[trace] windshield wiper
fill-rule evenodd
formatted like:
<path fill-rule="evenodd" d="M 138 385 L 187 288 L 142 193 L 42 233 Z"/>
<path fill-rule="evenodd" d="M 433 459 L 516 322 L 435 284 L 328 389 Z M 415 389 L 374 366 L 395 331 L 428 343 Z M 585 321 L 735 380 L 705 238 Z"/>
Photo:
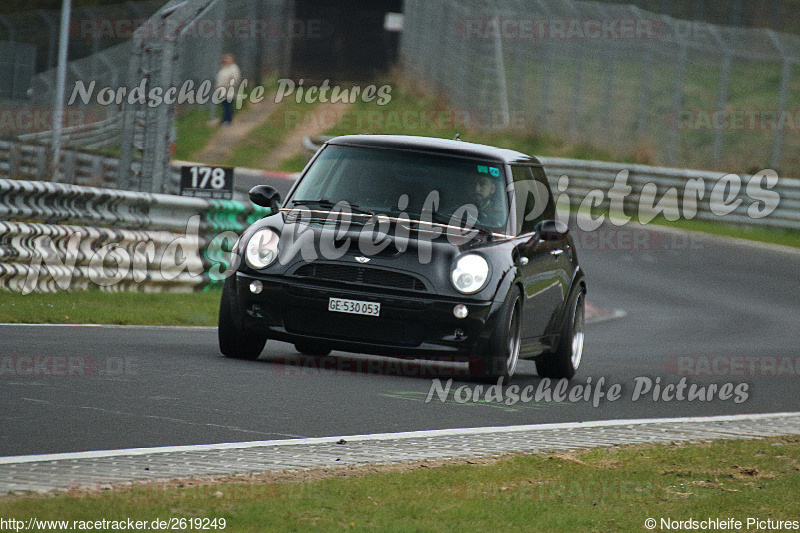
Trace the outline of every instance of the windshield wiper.
<path fill-rule="evenodd" d="M 422 220 L 423 213 L 417 213 L 415 212 L 409 213 L 398 211 L 384 211 L 377 214 L 391 217 L 398 218 L 402 215 L 404 215 L 417 218 L 410 218 L 409 221 L 417 223 L 428 223 L 430 222 L 445 225 L 450 225 L 451 217 L 438 212 L 431 212 L 423 214 L 429 219 L 427 220 Z"/>
<path fill-rule="evenodd" d="M 322 207 L 331 208 L 335 206 L 335 204 L 329 200 L 325 199 L 314 200 L 310 199 L 306 199 L 304 200 L 293 200 L 292 205 L 298 206 L 302 205 L 311 206 L 318 206 Z"/>
<path fill-rule="evenodd" d="M 339 204 L 335 203 L 328 199 L 319 199 L 317 200 L 307 199 L 301 200 L 292 200 L 292 206 L 317 206 L 329 209 L 332 209 Z M 358 205 L 346 202 L 342 202 L 342 206 L 348 208 L 351 212 L 361 214 L 369 215 L 371 216 L 376 214 L 372 211 L 360 208 Z"/>
<path fill-rule="evenodd" d="M 478 225 L 474 225 L 468 228 L 453 222 L 452 216 L 437 212 L 417 213 L 404 213 L 397 211 L 389 211 L 391 212 L 379 213 L 394 217 L 404 214 L 415 218 L 408 219 L 410 222 L 418 224 L 432 224 L 443 225 L 452 228 L 457 228 L 466 231 L 475 231 L 482 235 L 490 237 L 495 233 L 485 227 Z M 424 215 L 427 220 L 423 220 Z"/>
<path fill-rule="evenodd" d="M 437 212 L 430 212 L 426 213 L 412 213 L 411 216 L 417 217 L 416 221 L 423 222 L 434 222 L 440 224 L 451 226 L 451 217 L 441 213 Z M 425 217 L 425 220 L 422 218 Z"/>

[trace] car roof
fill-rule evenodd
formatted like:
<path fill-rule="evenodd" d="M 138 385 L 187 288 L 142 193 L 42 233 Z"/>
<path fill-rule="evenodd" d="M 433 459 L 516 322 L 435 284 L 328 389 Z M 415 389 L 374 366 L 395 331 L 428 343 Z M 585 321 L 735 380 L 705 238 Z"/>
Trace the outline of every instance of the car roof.
<path fill-rule="evenodd" d="M 333 145 L 422 152 L 447 156 L 483 160 L 489 160 L 510 163 L 541 165 L 540 161 L 534 157 L 517 151 L 457 140 L 417 136 L 397 135 L 381 135 L 362 134 L 334 137 L 326 142 Z"/>

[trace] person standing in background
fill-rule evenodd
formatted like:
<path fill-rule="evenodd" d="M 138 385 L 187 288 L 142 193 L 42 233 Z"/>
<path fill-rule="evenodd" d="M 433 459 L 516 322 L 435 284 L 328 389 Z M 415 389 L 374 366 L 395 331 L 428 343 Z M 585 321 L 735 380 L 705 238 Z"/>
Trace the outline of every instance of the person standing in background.
<path fill-rule="evenodd" d="M 222 114 L 221 125 L 227 125 L 231 124 L 233 117 L 234 105 L 233 103 L 236 91 L 241 81 L 241 73 L 239 68 L 236 64 L 233 54 L 227 53 L 222 56 L 222 65 L 216 76 L 216 89 L 225 88 L 227 92 L 226 97 L 222 102 Z"/>

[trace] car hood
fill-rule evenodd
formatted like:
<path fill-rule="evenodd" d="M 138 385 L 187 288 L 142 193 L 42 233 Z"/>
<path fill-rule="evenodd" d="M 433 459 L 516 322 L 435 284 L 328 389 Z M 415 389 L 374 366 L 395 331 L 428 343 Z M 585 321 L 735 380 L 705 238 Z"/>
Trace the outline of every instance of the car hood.
<path fill-rule="evenodd" d="M 495 283 L 491 281 L 504 275 L 512 263 L 511 258 L 512 240 L 507 236 L 474 231 L 468 234 L 445 225 L 409 223 L 393 219 L 377 224 L 358 224 L 342 225 L 288 221 L 284 215 L 274 215 L 261 220 L 246 231 L 242 239 L 242 247 L 254 232 L 267 227 L 280 235 L 278 261 L 261 272 L 279 275 L 293 275 L 306 263 L 348 264 L 356 266 L 377 268 L 410 274 L 423 281 L 427 292 L 443 295 L 464 297 L 451 286 L 450 273 L 455 260 L 462 254 L 473 252 L 484 256 L 490 264 L 490 281 L 484 289 L 475 294 L 476 297 L 491 297 Z"/>

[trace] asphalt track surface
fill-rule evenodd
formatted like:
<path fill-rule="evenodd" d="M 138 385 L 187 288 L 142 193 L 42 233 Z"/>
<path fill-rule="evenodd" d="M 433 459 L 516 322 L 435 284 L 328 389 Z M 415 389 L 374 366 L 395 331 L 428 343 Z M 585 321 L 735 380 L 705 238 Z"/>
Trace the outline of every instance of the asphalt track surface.
<path fill-rule="evenodd" d="M 536 401 L 507 405 L 496 402 L 455 402 L 453 390 L 460 385 L 476 386 L 460 377 L 465 365 L 397 360 L 339 353 L 324 359 L 303 358 L 288 344 L 270 341 L 258 361 L 229 360 L 219 355 L 214 328 L 0 326 L 0 395 L 0 456 L 406 431 L 631 418 L 651 418 L 800 411 L 798 379 L 800 372 L 800 253 L 686 233 L 621 230 L 609 227 L 594 236 L 576 234 L 589 288 L 588 300 L 603 308 L 625 310 L 624 317 L 588 325 L 584 362 L 569 388 L 604 378 L 607 386 L 619 384 L 622 396 L 614 401 L 602 400 L 596 408 L 589 401 Z M 688 385 L 747 384 L 746 400 L 741 403 L 715 395 L 711 401 L 654 401 L 651 393 L 633 401 L 637 378 L 661 379 L 661 385 L 677 384 L 685 373 Z M 425 402 L 435 373 L 445 382 L 450 375 L 454 381 L 447 401 Z M 524 360 L 511 384 L 540 387 L 533 363 Z M 17 375 L 8 368 L 23 359 L 33 375 Z"/>

